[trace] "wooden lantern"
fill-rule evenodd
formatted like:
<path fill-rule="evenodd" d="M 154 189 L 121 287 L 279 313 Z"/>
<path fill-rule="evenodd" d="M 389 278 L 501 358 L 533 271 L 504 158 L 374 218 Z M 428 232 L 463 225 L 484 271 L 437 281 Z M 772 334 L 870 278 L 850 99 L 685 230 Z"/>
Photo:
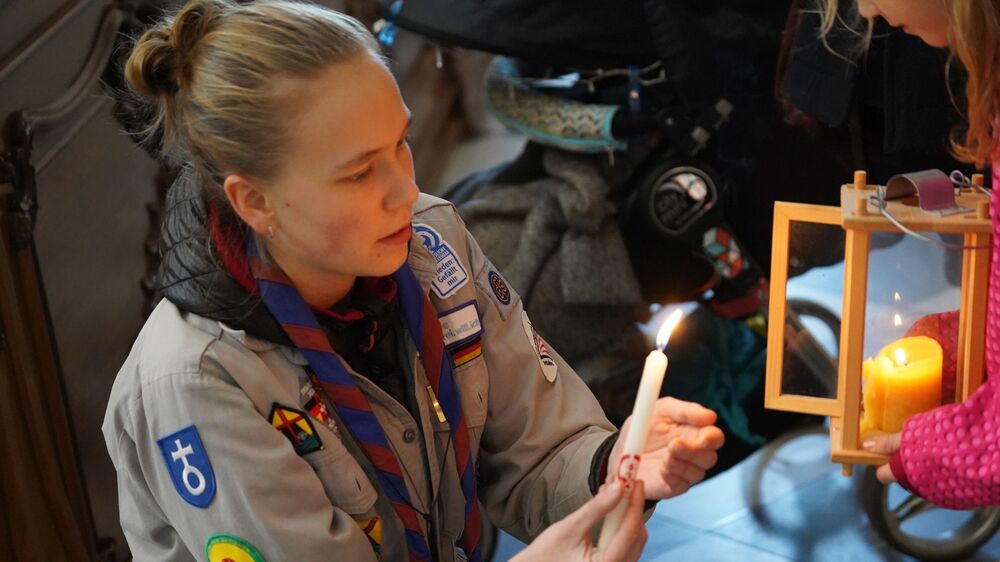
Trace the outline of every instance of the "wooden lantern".
<path fill-rule="evenodd" d="M 774 210 L 774 220 L 765 404 L 768 408 L 830 417 L 831 461 L 844 464 L 844 475 L 850 475 L 854 464 L 880 465 L 889 461 L 885 456 L 867 452 L 861 448 L 860 423 L 862 411 L 862 375 L 871 234 L 877 232 L 899 232 L 898 227 L 888 220 L 868 198 L 875 193 L 875 186 L 868 185 L 866 172 L 855 172 L 854 183 L 841 187 L 841 207 L 776 202 Z M 822 396 L 798 394 L 785 380 L 785 340 L 799 336 L 787 319 L 787 283 L 789 276 L 789 247 L 793 222 L 842 228 L 844 240 L 843 300 L 835 390 L 831 383 L 830 395 Z M 972 212 L 942 216 L 927 214 L 914 204 L 915 198 L 888 201 L 886 210 L 911 231 L 961 235 L 964 248 L 960 248 L 962 266 L 956 374 L 956 400 L 964 400 L 982 383 L 984 374 L 984 348 L 990 250 L 992 227 L 989 215 L 989 196 L 976 188 L 963 188 L 956 196 L 956 203 Z M 977 174 L 971 183 L 982 186 L 982 176 Z"/>

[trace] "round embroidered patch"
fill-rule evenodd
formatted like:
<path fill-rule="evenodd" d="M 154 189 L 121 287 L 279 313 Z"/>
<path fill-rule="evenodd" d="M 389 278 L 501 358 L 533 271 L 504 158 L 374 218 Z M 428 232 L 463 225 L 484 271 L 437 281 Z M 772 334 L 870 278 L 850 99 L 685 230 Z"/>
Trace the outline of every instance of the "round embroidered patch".
<path fill-rule="evenodd" d="M 210 537 L 206 544 L 206 554 L 209 562 L 265 562 L 264 558 L 251 544 L 244 540 L 228 534 L 217 534 Z"/>
<path fill-rule="evenodd" d="M 506 283 L 500 275 L 495 271 L 490 271 L 488 275 L 489 282 L 492 290 L 500 303 L 506 305 L 510 304 L 511 294 L 509 289 Z"/>

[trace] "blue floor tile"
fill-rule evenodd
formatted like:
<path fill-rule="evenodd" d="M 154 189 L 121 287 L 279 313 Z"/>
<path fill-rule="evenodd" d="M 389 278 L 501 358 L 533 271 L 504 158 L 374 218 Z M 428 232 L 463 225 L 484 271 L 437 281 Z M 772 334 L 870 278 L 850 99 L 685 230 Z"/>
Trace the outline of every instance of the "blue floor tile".
<path fill-rule="evenodd" d="M 654 553 L 647 550 L 642 558 L 643 562 L 723 562 L 727 561 L 740 562 L 789 562 L 790 559 L 741 543 L 710 534 L 705 534 L 694 541 L 688 542 L 676 548 Z"/>
<path fill-rule="evenodd" d="M 759 510 L 718 528 L 713 532 L 731 539 L 750 544 L 793 560 L 825 562 L 880 560 L 907 560 L 893 552 L 872 530 L 856 499 L 856 483 L 854 478 L 846 478 L 837 474 L 831 474 L 765 505 Z"/>
<path fill-rule="evenodd" d="M 642 562 L 650 562 L 657 559 L 664 553 L 693 542 L 699 542 L 707 535 L 704 531 L 671 520 L 655 514 L 647 523 L 648 538 L 641 558 Z"/>

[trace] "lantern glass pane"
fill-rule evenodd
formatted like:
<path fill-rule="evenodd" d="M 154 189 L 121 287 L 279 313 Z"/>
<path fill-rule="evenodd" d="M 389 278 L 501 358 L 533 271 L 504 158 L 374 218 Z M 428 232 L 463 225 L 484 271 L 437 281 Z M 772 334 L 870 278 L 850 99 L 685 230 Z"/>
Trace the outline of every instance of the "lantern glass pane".
<path fill-rule="evenodd" d="M 958 311 L 961 301 L 962 259 L 962 236 L 926 233 L 922 235 L 953 247 L 930 243 L 901 233 L 878 232 L 871 235 L 865 317 L 862 377 L 863 411 L 861 427 L 862 435 L 874 431 L 896 432 L 900 430 L 905 419 L 917 412 L 929 409 L 941 403 L 943 392 L 947 401 L 954 393 L 954 379 L 958 332 Z"/>
<path fill-rule="evenodd" d="M 785 344 L 782 362 L 781 394 L 834 399 L 837 394 L 837 360 L 843 289 L 843 264 L 845 231 L 838 225 L 791 221 L 789 225 L 788 282 L 786 286 L 785 329 Z"/>

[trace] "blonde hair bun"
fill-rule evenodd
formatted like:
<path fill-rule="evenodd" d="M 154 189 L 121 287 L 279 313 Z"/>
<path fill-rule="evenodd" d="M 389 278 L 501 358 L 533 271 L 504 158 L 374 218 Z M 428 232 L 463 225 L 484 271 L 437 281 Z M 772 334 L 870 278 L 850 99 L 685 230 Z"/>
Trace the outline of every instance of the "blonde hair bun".
<path fill-rule="evenodd" d="M 191 58 L 199 41 L 212 29 L 230 3 L 220 0 L 195 0 L 188 3 L 173 17 L 146 31 L 137 42 L 134 50 L 126 63 L 125 76 L 130 86 L 140 94 L 153 98 L 174 94 L 183 85 L 189 83 L 191 76 Z"/>
<path fill-rule="evenodd" d="M 317 4 L 290 0 L 257 0 L 251 3 L 238 3 L 233 0 L 193 0 L 140 36 L 125 66 L 125 77 L 133 93 L 138 141 L 163 158 L 194 167 L 209 191 L 221 192 L 221 182 L 227 174 L 237 173 L 260 179 L 272 178 L 281 165 L 290 144 L 289 118 L 296 109 L 279 84 L 288 79 L 310 79 L 331 66 L 363 54 L 381 60 L 376 41 L 359 21 Z"/>

